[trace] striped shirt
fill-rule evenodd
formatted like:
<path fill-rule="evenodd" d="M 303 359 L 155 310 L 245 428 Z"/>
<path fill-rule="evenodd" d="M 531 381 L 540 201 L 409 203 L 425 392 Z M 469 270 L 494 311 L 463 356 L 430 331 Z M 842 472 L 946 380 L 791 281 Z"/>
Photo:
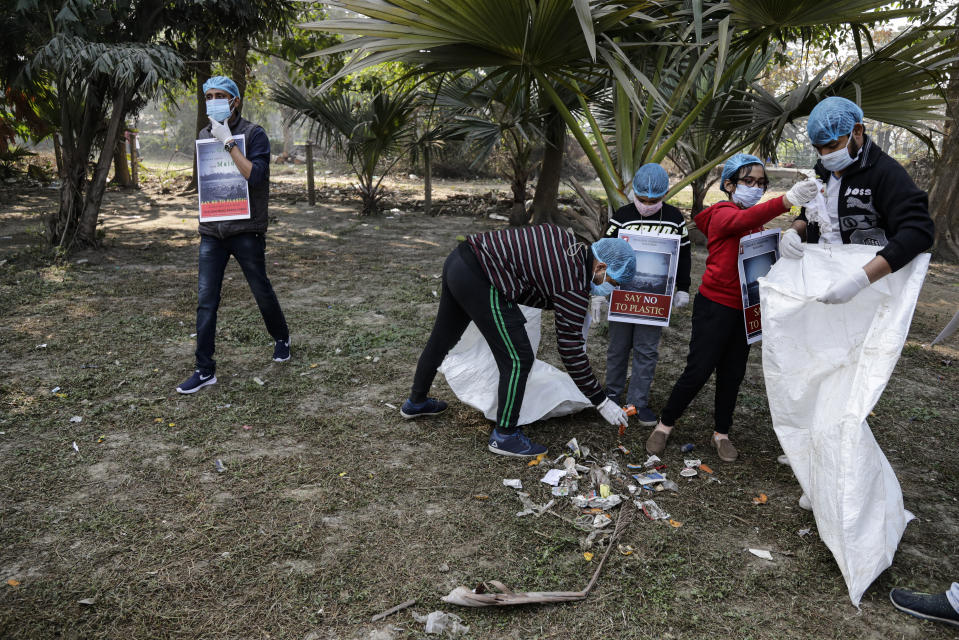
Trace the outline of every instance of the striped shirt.
<path fill-rule="evenodd" d="M 576 241 L 573 234 L 553 224 L 544 224 L 528 227 L 511 228 L 469 236 L 467 240 L 489 282 L 511 302 L 537 308 L 553 310 L 559 354 L 567 371 L 580 390 L 596 406 L 606 397 L 592 370 L 586 353 L 583 329 L 589 305 L 592 262 L 589 246 Z"/>

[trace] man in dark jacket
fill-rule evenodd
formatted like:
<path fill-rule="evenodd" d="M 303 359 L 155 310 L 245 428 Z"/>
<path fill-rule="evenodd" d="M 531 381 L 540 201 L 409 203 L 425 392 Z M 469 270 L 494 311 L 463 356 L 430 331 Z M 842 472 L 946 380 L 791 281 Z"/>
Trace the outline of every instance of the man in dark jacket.
<path fill-rule="evenodd" d="M 216 138 L 222 143 L 240 173 L 248 182 L 251 218 L 199 223 L 201 240 L 198 263 L 198 287 L 196 369 L 191 377 L 177 387 L 177 392 L 189 394 L 216 383 L 214 359 L 216 320 L 224 271 L 231 255 L 238 262 L 247 280 L 268 330 L 274 341 L 273 361 L 282 362 L 290 360 L 290 342 L 288 328 L 278 300 L 266 273 L 265 256 L 265 236 L 268 226 L 269 176 L 270 147 L 269 140 L 263 128 L 240 117 L 241 101 L 237 85 L 225 76 L 214 76 L 203 85 L 210 124 L 198 134 L 201 139 Z M 244 135 L 246 155 L 238 148 L 234 135 Z"/>
<path fill-rule="evenodd" d="M 782 257 L 797 259 L 803 256 L 803 237 L 807 242 L 872 245 L 878 248 L 876 256 L 863 267 L 841 279 L 819 299 L 822 303 L 846 303 L 871 283 L 906 265 L 921 252 L 931 247 L 934 236 L 934 224 L 929 214 L 927 194 L 917 187 L 901 165 L 885 153 L 864 133 L 863 112 L 854 102 L 840 97 L 829 97 L 820 102 L 812 111 L 807 122 L 807 132 L 820 157 L 814 170 L 825 186 L 825 196 L 817 207 L 808 205 L 781 239 Z"/>

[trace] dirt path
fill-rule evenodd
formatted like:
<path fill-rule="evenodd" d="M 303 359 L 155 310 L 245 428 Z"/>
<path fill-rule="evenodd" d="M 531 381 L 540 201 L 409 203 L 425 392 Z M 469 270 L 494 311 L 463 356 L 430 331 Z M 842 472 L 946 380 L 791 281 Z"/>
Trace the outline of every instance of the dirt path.
<path fill-rule="evenodd" d="M 460 236 L 502 225 L 480 216 L 401 213 L 360 220 L 352 200 L 328 184 L 323 203 L 310 209 L 291 185 L 276 186 L 267 256 L 269 271 L 292 330 L 293 361 L 271 363 L 271 344 L 238 267 L 228 266 L 219 321 L 217 385 L 189 398 L 173 392 L 192 367 L 197 243 L 194 198 L 160 193 L 109 194 L 102 218 L 107 249 L 73 255 L 67 264 L 52 265 L 42 254 L 38 213 L 52 208 L 55 191 L 0 191 L 0 505 L 0 579 L 20 582 L 0 589 L 0 636 L 30 638 L 422 638 L 409 610 L 372 625 L 370 616 L 412 597 L 420 614 L 440 608 L 463 616 L 474 638 L 950 638 L 952 631 L 896 613 L 886 598 L 892 585 L 941 590 L 959 575 L 950 542 L 959 531 L 959 479 L 957 341 L 936 350 L 925 346 L 959 306 L 956 266 L 934 264 L 922 295 L 907 346 L 870 424 L 903 483 L 906 505 L 919 519 L 909 525 L 893 566 L 865 593 L 861 613 L 850 605 L 836 564 L 816 534 L 812 515 L 798 508 L 799 489 L 788 468 L 779 465 L 765 398 L 759 348 L 753 352 L 736 415 L 741 462 L 725 466 L 707 447 L 712 389 L 698 397 L 675 440 L 691 441 L 721 482 L 684 482 L 679 493 L 657 497 L 683 527 L 637 521 L 622 540 L 637 550 L 631 556 L 614 555 L 591 599 L 578 604 L 499 611 L 455 609 L 438 600 L 453 587 L 495 578 L 524 591 L 581 589 L 595 565 L 583 559 L 580 532 L 556 517 L 515 518 L 521 506 L 501 479 L 519 476 L 538 503 L 549 499 L 536 468 L 487 454 L 488 422 L 454 399 L 440 376 L 434 393 L 451 401 L 451 411 L 429 422 L 404 422 L 390 405 L 400 405 L 432 322 L 442 262 Z M 590 410 L 528 429 L 556 455 L 572 435 L 598 452 L 613 450 L 616 434 Z M 687 307 L 665 333 L 653 393 L 653 406 L 661 406 L 684 361 L 691 317 Z M 595 333 L 588 350 L 597 370 L 604 370 L 605 337 Z M 540 357 L 558 365 L 547 318 Z M 625 444 L 639 453 L 646 430 L 632 428 Z M 773 563 L 743 553 L 748 546 L 773 550 Z M 703 269 L 704 249 L 694 248 L 694 288 Z M 664 461 L 682 465 L 678 447 L 670 447 Z M 761 491 L 770 499 L 759 508 L 750 499 Z"/>

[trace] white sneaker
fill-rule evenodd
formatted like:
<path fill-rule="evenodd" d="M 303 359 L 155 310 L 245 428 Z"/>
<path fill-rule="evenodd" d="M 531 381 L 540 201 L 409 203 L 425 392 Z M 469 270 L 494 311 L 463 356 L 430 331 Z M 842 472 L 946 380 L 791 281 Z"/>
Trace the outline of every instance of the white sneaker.
<path fill-rule="evenodd" d="M 806 493 L 803 493 L 799 500 L 799 506 L 803 509 L 808 511 L 812 511 L 813 507 L 812 506 L 811 501 Z"/>

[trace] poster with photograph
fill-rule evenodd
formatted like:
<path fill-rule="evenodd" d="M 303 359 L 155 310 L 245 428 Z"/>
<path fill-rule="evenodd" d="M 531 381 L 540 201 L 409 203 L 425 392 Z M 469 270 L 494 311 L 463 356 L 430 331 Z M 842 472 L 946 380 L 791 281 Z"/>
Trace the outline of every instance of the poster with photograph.
<path fill-rule="evenodd" d="M 772 229 L 740 238 L 738 268 L 742 294 L 747 343 L 751 344 L 762 339 L 762 329 L 758 279 L 766 275 L 779 256 L 779 248 L 780 230 Z"/>
<path fill-rule="evenodd" d="M 212 222 L 250 218 L 248 183 L 239 171 L 223 144 L 215 138 L 196 140 L 199 207 L 199 221 L 204 222 Z M 245 136 L 241 134 L 233 136 L 240 151 L 245 156 Z"/>
<path fill-rule="evenodd" d="M 672 301 L 678 264 L 680 236 L 671 234 L 654 234 L 620 230 L 619 237 L 629 243 L 636 256 L 636 272 L 632 280 L 613 291 L 610 297 L 608 319 L 612 321 L 667 326 L 671 315 Z"/>

